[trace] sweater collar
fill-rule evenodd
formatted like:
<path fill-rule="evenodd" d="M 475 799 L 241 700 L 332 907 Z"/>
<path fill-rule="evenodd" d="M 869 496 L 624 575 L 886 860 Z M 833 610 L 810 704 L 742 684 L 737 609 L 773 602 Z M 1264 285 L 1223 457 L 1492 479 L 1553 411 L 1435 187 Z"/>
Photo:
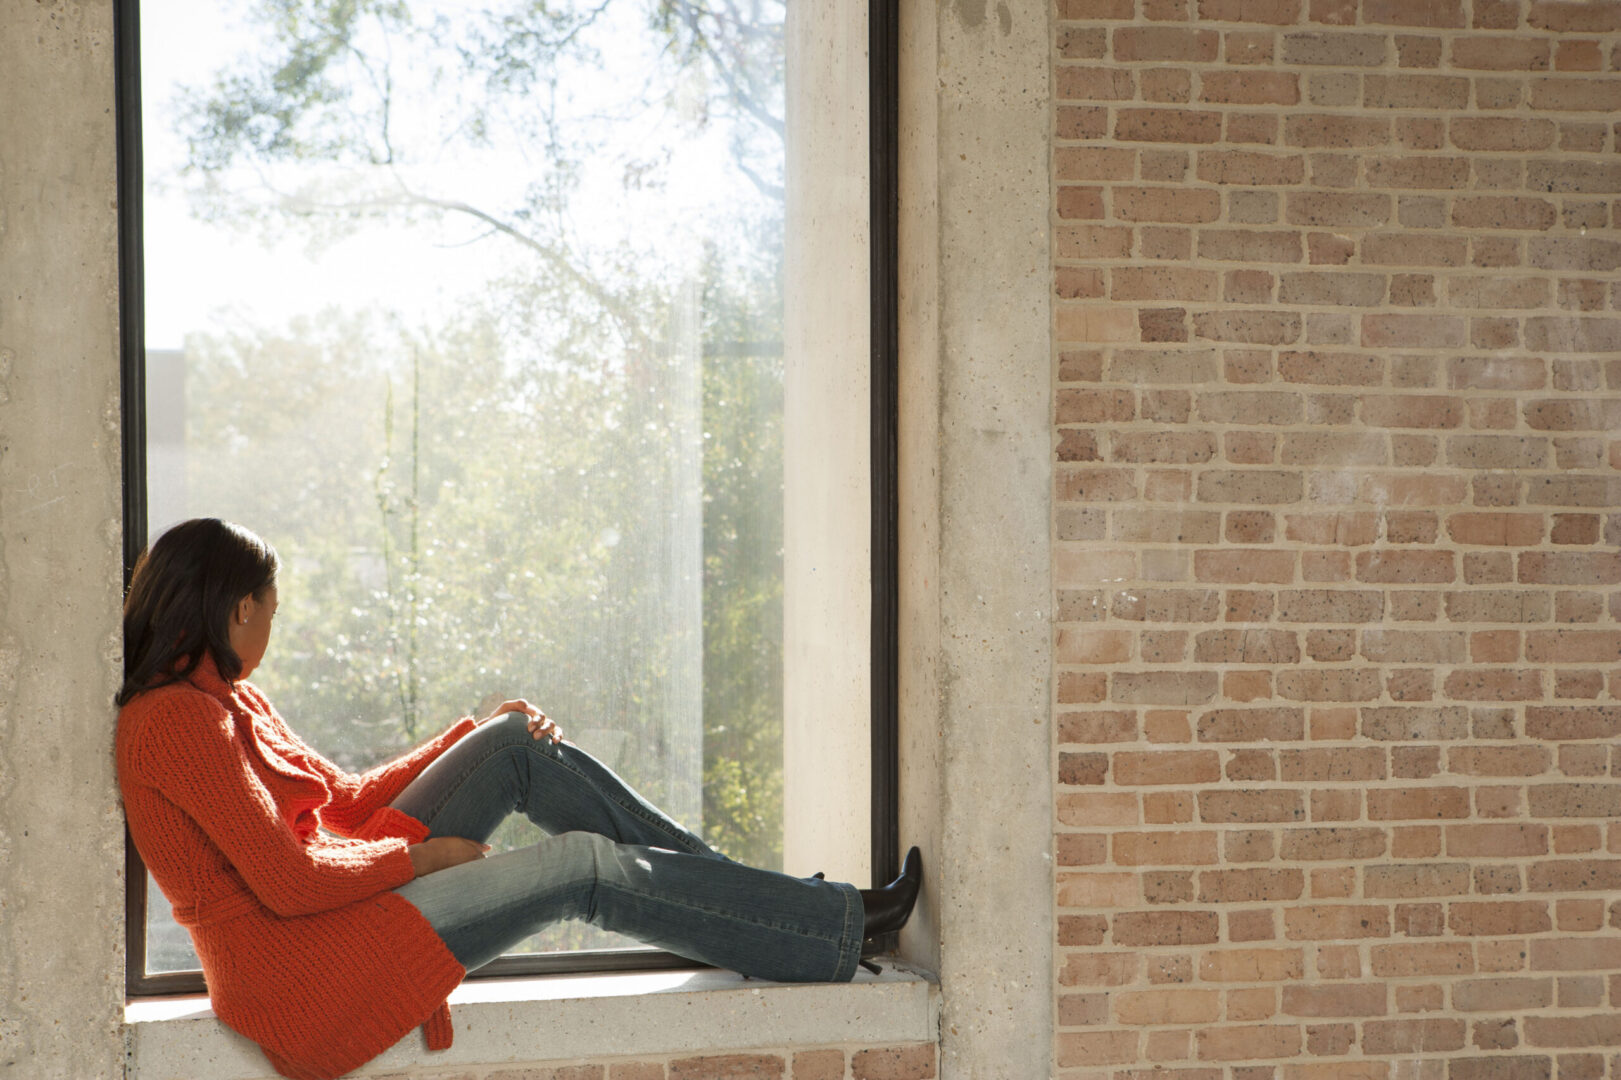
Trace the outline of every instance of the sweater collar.
<path fill-rule="evenodd" d="M 224 699 L 229 698 L 236 690 L 235 684 L 224 679 L 221 675 L 212 653 L 204 649 L 200 662 L 185 678 L 194 686 L 214 696 Z"/>

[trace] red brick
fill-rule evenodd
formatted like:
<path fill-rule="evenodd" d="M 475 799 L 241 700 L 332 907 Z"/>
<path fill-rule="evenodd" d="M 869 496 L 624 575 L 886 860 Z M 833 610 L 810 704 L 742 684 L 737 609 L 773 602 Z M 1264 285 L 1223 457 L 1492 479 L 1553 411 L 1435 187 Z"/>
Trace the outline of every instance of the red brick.
<path fill-rule="evenodd" d="M 1273 505 L 1287 504 L 1300 501 L 1303 491 L 1303 477 L 1296 471 L 1242 470 L 1207 470 L 1200 473 L 1197 480 L 1199 502 L 1210 503 L 1266 504 Z"/>
<path fill-rule="evenodd" d="M 1544 199 L 1522 196 L 1473 196 L 1454 199 L 1452 207 L 1451 222 L 1455 227 L 1469 229 L 1501 229 L 1546 230 L 1552 228 L 1558 219 L 1557 209 L 1552 202 Z"/>
<path fill-rule="evenodd" d="M 1298 231 L 1223 229 L 1208 229 L 1200 232 L 1198 242 L 1199 256 L 1213 260 L 1268 263 L 1299 262 L 1302 258 L 1302 239 Z"/>
<path fill-rule="evenodd" d="M 1468 817 L 1470 812 L 1469 789 L 1460 787 L 1436 788 L 1418 787 L 1392 790 L 1386 789 L 1370 790 L 1367 794 L 1369 820 L 1407 820 Z"/>
<path fill-rule="evenodd" d="M 1154 946 L 1207 944 L 1215 942 L 1219 935 L 1219 919 L 1215 911 L 1142 911 L 1119 913 L 1113 919 L 1113 937 L 1116 945 L 1135 946 Z"/>
<path fill-rule="evenodd" d="M 1531 934 L 1551 930 L 1552 924 L 1546 901 L 1458 901 L 1450 904 L 1448 910 L 1448 928 L 1454 934 L 1462 936 L 1499 936 Z"/>
<path fill-rule="evenodd" d="M 662 1063 L 624 1063 L 609 1066 L 608 1080 L 665 1080 L 665 1069 Z M 843 1062 L 841 1052 L 839 1076 L 842 1076 Z"/>
<path fill-rule="evenodd" d="M 1621 706 L 1579 706 L 1537 707 L 1533 706 L 1526 709 L 1526 736 L 1532 738 L 1559 741 L 1579 739 L 1612 739 L 1621 733 Z"/>
<path fill-rule="evenodd" d="M 1299 869 L 1242 869 L 1237 870 L 1203 871 L 1198 874 L 1199 888 L 1198 898 L 1200 903 L 1256 903 L 1264 901 L 1295 900 L 1300 898 L 1304 891 L 1304 876 Z"/>
<path fill-rule="evenodd" d="M 1293 708 L 1256 708 L 1252 709 L 1220 709 L 1205 713 L 1198 719 L 1197 732 L 1200 742 L 1229 743 L 1272 741 L 1298 741 L 1304 737 L 1304 717 L 1301 710 Z"/>
<path fill-rule="evenodd" d="M 1529 584 L 1599 585 L 1621 583 L 1621 553 L 1607 552 L 1524 552 L 1518 558 L 1518 581 Z"/>
<path fill-rule="evenodd" d="M 1530 79 L 1531 105 L 1533 109 L 1564 111 L 1601 111 L 1613 113 L 1621 106 L 1621 85 L 1612 78 L 1596 78 L 1547 77 Z"/>
<path fill-rule="evenodd" d="M 1385 906 L 1359 905 L 1307 905 L 1284 909 L 1285 936 L 1291 940 L 1319 940 L 1336 941 L 1388 937 L 1390 932 L 1389 911 Z"/>
<path fill-rule="evenodd" d="M 1460 631 L 1412 631 L 1373 627 L 1362 632 L 1361 655 L 1377 663 L 1409 663 L 1448 664 L 1466 662 L 1468 655 L 1466 635 Z"/>
<path fill-rule="evenodd" d="M 1188 144 L 1206 144 L 1220 141 L 1222 114 L 1214 111 L 1186 110 L 1163 108 L 1121 108 L 1118 112 L 1115 127 L 1115 138 L 1122 141 L 1154 142 Z"/>
<path fill-rule="evenodd" d="M 1207 823 L 1249 823 L 1301 821 L 1305 815 L 1301 795 L 1298 791 L 1265 789 L 1261 790 L 1221 790 L 1200 792 L 1198 798 L 1201 821 Z"/>
<path fill-rule="evenodd" d="M 1278 367 L 1280 377 L 1289 382 L 1329 386 L 1353 385 L 1372 386 L 1382 382 L 1386 362 L 1382 356 L 1353 353 L 1307 351 L 1303 352 L 1285 351 L 1279 354 Z"/>
<path fill-rule="evenodd" d="M 1224 150 L 1199 150 L 1197 157 L 1196 173 L 1199 180 L 1217 184 L 1268 185 L 1302 184 L 1305 177 L 1305 157 L 1301 154 L 1281 154 L 1252 151 Z"/>
<path fill-rule="evenodd" d="M 1440 942 L 1405 942 L 1397 945 L 1378 945 L 1371 948 L 1371 973 L 1377 977 L 1390 978 L 1463 974 L 1475 971 L 1473 951 L 1468 943 Z"/>
<path fill-rule="evenodd" d="M 1111 381 L 1135 384 L 1180 384 L 1210 382 L 1216 379 L 1216 356 L 1213 350 L 1157 349 L 1116 349 L 1110 361 L 1109 376 Z"/>
<path fill-rule="evenodd" d="M 1357 702 L 1375 700 L 1379 695 L 1381 687 L 1377 668 L 1309 668 L 1280 672 L 1277 676 L 1277 691 L 1280 697 L 1296 701 Z"/>
<path fill-rule="evenodd" d="M 1528 16 L 1528 23 L 1532 28 L 1562 32 L 1600 32 L 1621 29 L 1621 5 L 1609 0 L 1532 0 Z"/>
<path fill-rule="evenodd" d="M 932 1043 L 909 1047 L 859 1050 L 851 1055 L 851 1074 L 854 1080 L 932 1080 L 936 1075 L 936 1048 Z"/>
<path fill-rule="evenodd" d="M 1056 92 L 1058 97 L 1065 100 L 1100 101 L 1130 100 L 1135 94 L 1133 75 L 1129 70 L 1094 64 L 1080 65 L 1059 65 L 1055 71 Z"/>
<path fill-rule="evenodd" d="M 1280 752 L 1280 778 L 1287 782 L 1367 781 L 1386 778 L 1385 754 L 1381 749 L 1373 747 L 1337 748 L 1286 750 Z"/>
<path fill-rule="evenodd" d="M 1450 267 L 1463 265 L 1467 262 L 1468 241 L 1461 237 L 1428 235 L 1422 232 L 1382 232 L 1365 235 L 1361 247 L 1363 264 L 1368 265 L 1433 266 Z"/>
<path fill-rule="evenodd" d="M 1150 785 L 1165 784 L 1186 785 L 1218 782 L 1221 777 L 1220 757 L 1216 751 L 1173 751 L 1123 752 L 1114 754 L 1115 782 L 1120 785 Z"/>
<path fill-rule="evenodd" d="M 1567 859 L 1534 863 L 1528 868 L 1527 887 L 1530 892 L 1548 892 L 1601 891 L 1612 893 L 1621 887 L 1621 861 L 1594 859 Z M 1590 929 L 1599 929 L 1597 922 Z"/>
<path fill-rule="evenodd" d="M 1270 1060 L 1295 1056 L 1301 1053 L 1303 1031 L 1295 1025 L 1237 1026 L 1231 1024 L 1214 1027 L 1202 1027 L 1195 1032 L 1196 1054 L 1199 1059 L 1215 1061 Z"/>
<path fill-rule="evenodd" d="M 1554 630 L 1529 632 L 1526 637 L 1526 659 L 1534 662 L 1547 663 L 1609 663 L 1621 661 L 1621 631 Z"/>
<path fill-rule="evenodd" d="M 1470 79 L 1453 76 L 1404 74 L 1400 75 L 1369 75 L 1364 77 L 1363 104 L 1370 108 L 1446 110 L 1466 108 L 1469 96 Z"/>
<path fill-rule="evenodd" d="M 1448 771 L 1462 775 L 1501 777 L 1534 776 L 1546 772 L 1550 764 L 1548 748 L 1539 746 L 1473 746 L 1449 748 L 1447 758 Z"/>
<path fill-rule="evenodd" d="M 1299 20 L 1301 9 L 1301 0 L 1198 0 L 1197 5 L 1198 18 L 1202 21 L 1247 22 L 1277 25 L 1291 25 Z"/>
<path fill-rule="evenodd" d="M 1470 887 L 1470 876 L 1468 866 L 1462 863 L 1427 863 L 1368 867 L 1364 872 L 1364 896 L 1369 899 L 1447 896 L 1468 894 Z"/>
<path fill-rule="evenodd" d="M 1055 253 L 1057 258 L 1079 260 L 1121 258 L 1129 255 L 1132 239 L 1132 229 L 1098 226 L 1064 226 L 1055 230 Z"/>
<path fill-rule="evenodd" d="M 1215 221 L 1221 214 L 1220 193 L 1210 189 L 1193 189 L 1170 187 L 1116 186 L 1112 191 L 1115 217 L 1123 220 L 1198 223 Z M 1188 299 L 1215 299 L 1214 288 L 1206 288 Z M 1183 273 L 1196 273 L 1184 269 Z"/>
<path fill-rule="evenodd" d="M 1114 862 L 1122 866 L 1172 866 L 1207 865 L 1217 861 L 1216 836 L 1209 832 L 1189 832 L 1163 831 L 1143 833 L 1115 833 L 1112 838 Z"/>
<path fill-rule="evenodd" d="M 1057 488 L 1056 497 L 1061 501 L 1120 501 L 1134 499 L 1137 494 L 1134 477 L 1130 470 L 1116 469 L 1079 468 L 1059 471 L 1055 479 Z"/>
<path fill-rule="evenodd" d="M 1538 817 L 1614 817 L 1621 813 L 1621 786 L 1602 783 L 1568 783 L 1564 784 L 1542 784 L 1529 789 L 1528 801 L 1533 814 Z"/>
<path fill-rule="evenodd" d="M 679 1059 L 668 1063 L 668 1080 L 730 1080 L 734 1078 L 783 1077 L 785 1063 L 779 1056 L 760 1054 L 734 1054 L 730 1055 L 711 1055 Z"/>
<path fill-rule="evenodd" d="M 1365 1054 L 1397 1054 L 1406 1055 L 1433 1052 L 1445 1052 L 1461 1049 L 1465 1043 L 1466 1027 L 1465 1021 L 1450 1019 L 1404 1019 L 1385 1021 L 1370 1021 L 1363 1025 L 1362 1049 Z"/>
<path fill-rule="evenodd" d="M 1064 1032 L 1057 1035 L 1057 1058 L 1060 1067 L 1093 1066 L 1129 1063 L 1138 1060 L 1138 1037 L 1136 1031 L 1099 1031 L 1095 1032 Z"/>
<path fill-rule="evenodd" d="M 1552 1006 L 1553 1001 L 1553 986 L 1551 978 L 1507 978 L 1463 980 L 1453 985 L 1453 1006 L 1462 1011 L 1516 1012 Z"/>
<path fill-rule="evenodd" d="M 1227 104 L 1258 104 L 1295 105 L 1300 99 L 1298 76 L 1292 72 L 1258 71 L 1209 71 L 1201 74 L 1200 101 Z"/>
<path fill-rule="evenodd" d="M 1467 325 L 1465 320 L 1456 316 L 1416 314 L 1364 314 L 1361 320 L 1361 343 L 1364 347 L 1451 348 L 1463 347 L 1467 340 Z M 1454 408 L 1462 407 L 1454 401 Z"/>
<path fill-rule="evenodd" d="M 1061 147 L 1054 150 L 1055 174 L 1059 181 L 1131 180 L 1135 173 L 1136 154 L 1131 150 L 1113 148 L 1086 147 Z"/>
<path fill-rule="evenodd" d="M 1319 149 L 1347 149 L 1385 146 L 1392 141 L 1392 124 L 1388 117 L 1356 117 L 1316 114 L 1298 114 L 1287 117 L 1284 127 L 1284 140 L 1287 145 Z M 1325 220 L 1301 222 L 1306 224 L 1333 223 Z M 1387 214 L 1376 220 L 1382 221 L 1388 218 Z"/>
<path fill-rule="evenodd" d="M 1453 145 L 1463 150 L 1520 152 L 1546 149 L 1552 146 L 1557 129 L 1552 121 L 1543 119 L 1513 119 L 1505 117 L 1458 117 L 1449 120 L 1449 133 Z"/>
<path fill-rule="evenodd" d="M 1301 332 L 1301 318 L 1295 313 L 1264 310 L 1201 312 L 1194 316 L 1193 324 L 1195 335 L 1204 340 L 1276 345 L 1297 341 Z"/>
<path fill-rule="evenodd" d="M 1426 0 L 1418 4 L 1410 0 L 1363 0 L 1361 7 L 1362 22 L 1370 24 L 1390 24 L 1404 26 L 1448 28 L 1461 28 L 1466 25 L 1462 0 Z"/>
<path fill-rule="evenodd" d="M 1216 60 L 1219 44 L 1219 34 L 1213 30 L 1200 30 L 1163 26 L 1154 27 L 1132 26 L 1115 29 L 1113 33 L 1114 60 L 1129 62 L 1155 61 L 1206 62 Z"/>
<path fill-rule="evenodd" d="M 1333 861 L 1376 858 L 1386 853 L 1387 841 L 1385 830 L 1377 828 L 1319 827 L 1286 830 L 1282 836 L 1281 855 L 1287 861 Z"/>
<path fill-rule="evenodd" d="M 1195 661 L 1202 663 L 1239 663 L 1290 664 L 1298 662 L 1300 654 L 1296 634 L 1286 631 L 1250 630 L 1215 630 L 1199 633 L 1195 640 Z"/>
<path fill-rule="evenodd" d="M 1287 1015 L 1311 1017 L 1357 1017 L 1385 1015 L 1388 1011 L 1387 1001 L 1388 991 L 1385 983 L 1357 983 L 1330 985 L 1289 985 L 1282 988 L 1282 1012 Z"/>
<path fill-rule="evenodd" d="M 1356 553 L 1356 580 L 1372 583 L 1401 584 L 1430 584 L 1452 582 L 1456 576 L 1452 551 L 1408 550 L 1382 548 Z"/>
<path fill-rule="evenodd" d="M 1443 684 L 1446 695 L 1453 700 L 1476 701 L 1519 701 L 1540 699 L 1543 695 L 1543 672 L 1537 669 L 1510 670 L 1481 668 L 1462 668 L 1449 673 Z"/>
<path fill-rule="evenodd" d="M 1283 60 L 1286 65 L 1373 67 L 1383 64 L 1388 53 L 1385 35 L 1328 31 L 1311 31 L 1286 34 L 1283 39 Z"/>
<path fill-rule="evenodd" d="M 816 1050 L 796 1052 L 792 1060 L 792 1072 L 793 1080 L 845 1080 L 845 1058 L 842 1050 Z M 664 1080 L 661 1075 L 649 1080 Z"/>
<path fill-rule="evenodd" d="M 1458 544 L 1528 547 L 1541 543 L 1547 522 L 1542 515 L 1517 513 L 1461 513 L 1450 515 L 1447 520 L 1447 533 Z"/>
<path fill-rule="evenodd" d="M 1290 191 L 1286 197 L 1286 218 L 1289 224 L 1319 227 L 1360 229 L 1374 227 L 1389 222 L 1391 215 L 1391 196 L 1383 193 L 1357 193 L 1310 191 Z"/>
<path fill-rule="evenodd" d="M 1478 70 L 1548 70 L 1550 66 L 1550 46 L 1546 40 L 1481 35 L 1454 39 L 1451 44 L 1451 59 L 1453 67 Z"/>

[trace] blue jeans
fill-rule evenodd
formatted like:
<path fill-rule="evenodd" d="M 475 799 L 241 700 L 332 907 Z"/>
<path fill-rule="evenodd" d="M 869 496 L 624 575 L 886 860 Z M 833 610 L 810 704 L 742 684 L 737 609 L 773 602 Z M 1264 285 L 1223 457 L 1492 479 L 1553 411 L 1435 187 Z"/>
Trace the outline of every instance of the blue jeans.
<path fill-rule="evenodd" d="M 483 842 L 509 813 L 521 812 L 551 836 L 532 846 L 459 865 L 413 880 L 395 891 L 418 908 L 466 969 L 480 967 L 539 929 L 575 918 L 702 963 L 779 981 L 849 981 L 858 963 L 864 928 L 863 904 L 855 886 L 760 870 L 727 860 L 647 802 L 604 765 L 572 744 L 533 739 L 523 714 L 513 713 L 476 728 L 433 762 L 395 799 L 393 806 L 428 825 L 431 836 L 460 836 Z"/>

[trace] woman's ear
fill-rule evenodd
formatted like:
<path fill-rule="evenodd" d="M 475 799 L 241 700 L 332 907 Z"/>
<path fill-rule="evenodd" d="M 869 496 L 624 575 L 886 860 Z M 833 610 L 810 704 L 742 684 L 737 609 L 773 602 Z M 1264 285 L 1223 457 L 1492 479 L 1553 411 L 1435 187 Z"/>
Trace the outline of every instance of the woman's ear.
<path fill-rule="evenodd" d="M 243 597 L 234 608 L 232 617 L 235 625 L 245 625 L 252 614 L 255 602 L 251 593 Z"/>

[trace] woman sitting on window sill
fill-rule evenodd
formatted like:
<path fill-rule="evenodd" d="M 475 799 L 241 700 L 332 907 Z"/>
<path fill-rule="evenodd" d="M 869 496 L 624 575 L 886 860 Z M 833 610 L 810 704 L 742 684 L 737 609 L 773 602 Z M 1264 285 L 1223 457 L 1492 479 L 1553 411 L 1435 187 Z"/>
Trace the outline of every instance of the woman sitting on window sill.
<path fill-rule="evenodd" d="M 468 717 L 397 759 L 357 776 L 343 771 L 302 742 L 248 678 L 266 653 L 277 603 L 275 551 L 252 532 L 216 518 L 177 524 L 157 540 L 136 566 L 124 612 L 125 681 L 118 697 L 117 765 L 130 831 L 144 861 L 193 940 L 218 1017 L 262 1048 L 279 1073 L 302 1080 L 325 1080 L 359 1067 L 420 1024 L 433 1050 L 451 1044 L 447 996 L 466 974 L 545 926 L 575 918 L 700 962 L 780 981 L 848 981 L 868 940 L 905 923 L 921 884 L 921 861 L 913 848 L 901 877 L 881 890 L 789 876 L 730 862 L 646 801 L 597 760 L 563 739 L 556 724 L 526 700 L 510 700 L 481 721 Z M 516 811 L 551 835 L 530 847 L 485 858 L 485 837 Z"/>

